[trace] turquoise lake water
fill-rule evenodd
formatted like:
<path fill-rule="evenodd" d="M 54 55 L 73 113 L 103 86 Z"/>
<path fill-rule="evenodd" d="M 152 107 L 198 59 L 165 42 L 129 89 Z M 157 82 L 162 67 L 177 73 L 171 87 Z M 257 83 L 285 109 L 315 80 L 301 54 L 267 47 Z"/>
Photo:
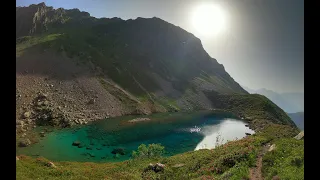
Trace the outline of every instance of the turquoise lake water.
<path fill-rule="evenodd" d="M 169 156 L 184 152 L 207 148 L 214 148 L 217 136 L 221 136 L 220 142 L 224 143 L 228 140 L 233 140 L 243 138 L 246 132 L 251 133 L 255 133 L 245 126 L 245 122 L 236 119 L 230 115 L 225 113 L 217 113 L 211 114 L 205 113 L 185 114 L 173 113 L 175 114 L 156 115 L 150 116 L 151 120 L 142 122 L 132 123 L 128 123 L 128 121 L 137 117 L 131 116 L 96 121 L 88 125 L 58 130 L 48 133 L 39 142 L 28 147 L 17 149 L 17 154 L 23 154 L 36 157 L 41 156 L 54 161 L 103 162 L 113 162 L 126 160 L 130 158 L 132 150 L 136 150 L 140 144 L 161 143 L 165 148 L 165 156 Z M 116 148 L 123 148 L 127 154 L 116 157 L 111 152 Z M 71 144 L 75 141 L 79 141 L 85 146 L 80 148 Z M 39 127 L 36 131 L 43 131 Z M 86 149 L 88 145 L 92 149 Z"/>

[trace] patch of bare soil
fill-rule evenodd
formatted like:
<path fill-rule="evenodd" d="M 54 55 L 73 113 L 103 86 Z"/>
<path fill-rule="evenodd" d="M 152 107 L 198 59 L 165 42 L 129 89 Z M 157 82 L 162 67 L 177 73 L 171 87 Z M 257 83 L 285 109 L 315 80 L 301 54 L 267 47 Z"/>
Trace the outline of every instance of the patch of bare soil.
<path fill-rule="evenodd" d="M 251 180 L 262 180 L 264 179 L 262 175 L 262 159 L 265 154 L 268 150 L 270 145 L 268 144 L 266 144 L 266 146 L 265 144 L 259 153 L 257 158 L 256 165 L 255 167 L 250 169 L 250 173 L 249 178 Z"/>

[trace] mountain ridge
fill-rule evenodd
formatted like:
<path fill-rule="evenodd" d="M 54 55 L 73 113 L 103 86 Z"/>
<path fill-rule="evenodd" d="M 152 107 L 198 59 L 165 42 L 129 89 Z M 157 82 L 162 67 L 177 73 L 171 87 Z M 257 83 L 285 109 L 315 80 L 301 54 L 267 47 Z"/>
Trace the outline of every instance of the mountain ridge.
<path fill-rule="evenodd" d="M 255 90 L 243 86 L 244 89 L 251 94 L 259 94 L 263 95 L 267 97 L 288 113 L 294 113 L 302 111 L 304 111 L 304 93 L 298 92 L 287 92 L 279 93 L 272 90 L 266 89 L 267 88 L 262 88 Z"/>

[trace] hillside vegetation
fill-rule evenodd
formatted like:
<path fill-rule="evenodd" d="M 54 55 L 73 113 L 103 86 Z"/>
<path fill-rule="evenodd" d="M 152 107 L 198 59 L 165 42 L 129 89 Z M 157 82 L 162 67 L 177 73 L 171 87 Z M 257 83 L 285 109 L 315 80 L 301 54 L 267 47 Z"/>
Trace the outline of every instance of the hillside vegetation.
<path fill-rule="evenodd" d="M 270 123 L 270 122 L 278 124 L 285 124 L 290 125 L 296 128 L 295 124 L 285 112 L 275 104 L 267 98 L 265 96 L 256 94 L 248 95 L 234 94 L 232 95 L 218 94 L 214 92 L 206 92 L 207 97 L 213 102 L 215 107 L 226 110 L 232 112 L 241 117 L 249 121 L 258 122 L 263 122 Z"/>

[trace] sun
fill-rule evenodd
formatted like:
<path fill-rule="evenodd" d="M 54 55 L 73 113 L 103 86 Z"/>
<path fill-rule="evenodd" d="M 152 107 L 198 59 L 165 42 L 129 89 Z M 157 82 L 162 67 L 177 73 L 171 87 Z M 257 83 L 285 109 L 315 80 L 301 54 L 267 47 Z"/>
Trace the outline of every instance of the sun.
<path fill-rule="evenodd" d="M 222 7 L 216 4 L 203 4 L 196 7 L 191 15 L 191 20 L 192 24 L 195 29 L 200 35 L 209 36 L 213 36 L 218 34 L 222 32 L 226 29 L 226 14 Z"/>

